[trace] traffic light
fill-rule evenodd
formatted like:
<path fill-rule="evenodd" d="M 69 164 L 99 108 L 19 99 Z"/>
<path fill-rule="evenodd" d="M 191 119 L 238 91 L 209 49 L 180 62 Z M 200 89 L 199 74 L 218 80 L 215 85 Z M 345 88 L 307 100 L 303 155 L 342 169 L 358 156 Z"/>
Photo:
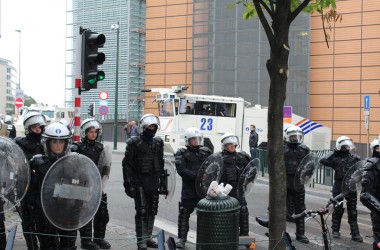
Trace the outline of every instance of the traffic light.
<path fill-rule="evenodd" d="M 92 117 L 94 117 L 94 104 L 90 104 L 88 107 L 88 114 Z"/>
<path fill-rule="evenodd" d="M 84 30 L 82 34 L 82 52 L 81 61 L 82 83 L 82 90 L 86 91 L 97 88 L 97 82 L 103 80 L 105 77 L 105 73 L 98 69 L 98 65 L 102 65 L 105 60 L 105 54 L 97 51 L 100 48 L 102 48 L 106 40 L 105 36 L 89 30 Z"/>

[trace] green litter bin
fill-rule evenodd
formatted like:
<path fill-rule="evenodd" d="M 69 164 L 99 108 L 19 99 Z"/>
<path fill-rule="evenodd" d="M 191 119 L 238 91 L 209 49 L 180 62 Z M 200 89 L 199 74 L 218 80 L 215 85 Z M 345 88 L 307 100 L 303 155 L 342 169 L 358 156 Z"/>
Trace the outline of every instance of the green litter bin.
<path fill-rule="evenodd" d="M 237 250 L 239 246 L 239 223 L 240 205 L 237 199 L 227 196 L 220 198 L 214 198 L 208 197 L 200 200 L 197 206 L 197 241 L 196 250 Z"/>

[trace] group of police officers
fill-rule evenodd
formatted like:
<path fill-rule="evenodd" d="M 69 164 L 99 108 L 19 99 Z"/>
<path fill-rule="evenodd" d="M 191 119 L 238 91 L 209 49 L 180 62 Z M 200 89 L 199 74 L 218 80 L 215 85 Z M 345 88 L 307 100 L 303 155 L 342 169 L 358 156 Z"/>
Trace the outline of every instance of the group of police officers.
<path fill-rule="evenodd" d="M 72 151 L 87 156 L 97 165 L 101 154 L 104 149 L 103 144 L 97 141 L 102 132 L 101 124 L 93 118 L 85 119 L 81 125 L 81 141 L 72 143 L 72 134 L 66 124 L 58 123 L 47 124 L 44 116 L 35 112 L 30 112 L 24 117 L 25 137 L 17 137 L 13 140 L 21 147 L 29 161 L 31 172 L 30 188 L 21 203 L 22 228 L 28 249 L 76 249 L 75 243 L 77 234 L 76 230 L 69 231 L 60 229 L 51 224 L 44 213 L 40 199 L 41 185 L 48 170 L 56 161 Z M 140 118 L 140 136 L 128 138 L 122 166 L 125 193 L 135 201 L 135 226 L 138 249 L 157 248 L 157 244 L 152 238 L 153 227 L 158 208 L 161 180 L 164 169 L 164 161 L 163 140 L 155 135 L 160 126 L 159 119 L 150 113 Z M 204 146 L 202 133 L 197 128 L 189 128 L 184 132 L 185 148 L 180 148 L 175 154 L 175 165 L 178 173 L 182 178 L 181 200 L 179 204 L 177 248 L 185 248 L 189 228 L 189 218 L 202 196 L 195 190 L 197 175 L 202 164 L 212 153 L 210 149 Z M 305 188 L 295 188 L 296 171 L 302 161 L 311 151 L 303 142 L 303 132 L 298 126 L 290 126 L 284 132 L 284 153 L 287 181 L 287 220 L 296 223 L 296 240 L 305 243 L 310 242 L 305 235 L 305 218 L 292 219 L 292 215 L 301 213 L 305 208 Z M 230 196 L 237 198 L 241 206 L 239 224 L 240 236 L 247 236 L 249 232 L 249 213 L 244 195 L 237 195 L 240 188 L 239 179 L 244 169 L 250 162 L 249 154 L 235 150 L 240 146 L 238 137 L 230 132 L 221 137 L 222 151 L 217 153 L 223 158 L 223 166 L 219 181 L 233 186 Z M 380 238 L 380 158 L 379 138 L 371 143 L 372 157 L 366 160 L 361 182 L 362 188 L 360 199 L 363 204 L 370 209 L 374 236 L 373 249 L 377 249 L 377 243 Z M 337 138 L 335 150 L 319 160 L 322 164 L 335 170 L 334 183 L 332 193 L 334 197 L 342 192 L 342 181 L 349 168 L 360 161 L 359 157 L 351 153 L 355 146 L 350 138 L 344 136 Z M 112 246 L 104 239 L 109 216 L 107 206 L 107 195 L 103 192 L 100 205 L 92 221 L 80 228 L 81 249 L 108 249 Z M 344 193 L 347 202 L 348 220 L 351 231 L 351 240 L 363 243 L 357 221 L 357 192 Z M 334 208 L 332 219 L 332 234 L 335 239 L 340 237 L 340 225 L 344 210 L 342 204 Z M 258 219 L 258 223 L 269 227 L 269 222 Z M 3 218 L 0 225 L 4 228 Z M 0 237 L 0 241 L 5 237 Z"/>

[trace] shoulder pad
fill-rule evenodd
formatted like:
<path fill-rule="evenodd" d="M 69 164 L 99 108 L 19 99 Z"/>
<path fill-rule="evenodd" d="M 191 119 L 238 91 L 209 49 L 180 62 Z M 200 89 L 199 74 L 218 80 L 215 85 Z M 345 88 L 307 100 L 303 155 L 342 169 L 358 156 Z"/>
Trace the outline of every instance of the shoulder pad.
<path fill-rule="evenodd" d="M 179 156 L 185 153 L 186 151 L 186 149 L 184 148 L 179 148 L 175 154 L 175 156 Z"/>
<path fill-rule="evenodd" d="M 237 153 L 248 159 L 248 162 L 250 160 L 250 156 L 244 151 L 239 152 Z"/>
<path fill-rule="evenodd" d="M 373 158 L 368 158 L 365 163 L 363 169 L 366 171 L 370 170 L 379 162 L 379 158 L 375 157 L 371 157 Z"/>
<path fill-rule="evenodd" d="M 299 148 L 307 152 L 311 151 L 309 150 L 311 149 L 307 146 L 303 144 L 299 145 L 298 149 Z"/>
<path fill-rule="evenodd" d="M 74 142 L 70 145 L 70 149 L 73 153 L 74 152 L 80 151 L 79 150 L 81 143 L 79 142 Z"/>
<path fill-rule="evenodd" d="M 212 153 L 212 151 L 207 147 L 205 146 L 203 146 L 198 149 L 201 151 L 203 151 L 211 155 Z"/>
<path fill-rule="evenodd" d="M 134 144 L 139 138 L 140 137 L 132 137 L 128 138 L 129 139 L 125 142 L 129 145 Z"/>
<path fill-rule="evenodd" d="M 356 154 L 352 154 L 353 158 L 358 161 L 360 161 L 361 160 L 360 156 Z"/>
<path fill-rule="evenodd" d="M 41 165 L 47 161 L 49 159 L 46 157 L 44 156 L 46 155 L 38 154 L 36 155 L 35 155 L 31 158 L 30 163 L 30 164 L 35 165 Z"/>
<path fill-rule="evenodd" d="M 14 140 L 14 142 L 18 144 L 21 143 L 21 142 L 24 137 L 16 137 L 12 140 Z"/>
<path fill-rule="evenodd" d="M 161 137 L 157 136 L 154 137 L 154 138 L 158 143 L 163 144 L 163 141 Z"/>

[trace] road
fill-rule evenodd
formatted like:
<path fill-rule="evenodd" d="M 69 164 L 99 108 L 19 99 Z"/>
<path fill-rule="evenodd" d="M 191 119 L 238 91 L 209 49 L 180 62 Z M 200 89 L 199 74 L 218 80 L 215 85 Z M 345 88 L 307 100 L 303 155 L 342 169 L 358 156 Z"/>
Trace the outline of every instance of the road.
<path fill-rule="evenodd" d="M 122 154 L 112 154 L 113 162 L 110 179 L 106 189 L 108 195 L 111 223 L 121 226 L 133 226 L 135 213 L 133 200 L 124 193 L 121 163 L 123 156 Z M 265 216 L 267 213 L 269 188 L 267 178 L 259 177 L 254 187 L 253 193 L 247 198 L 250 216 L 250 235 L 255 236 L 258 249 L 267 249 L 268 243 L 268 239 L 265 235 L 266 229 L 258 225 L 255 221 L 255 216 Z M 347 220 L 347 213 L 343 216 L 341 232 L 342 238 L 337 240 L 333 238 L 332 243 L 332 249 L 371 249 L 372 236 L 371 223 L 368 210 L 358 201 L 358 220 L 361 234 L 364 239 L 364 243 L 357 243 L 350 240 L 350 232 Z M 181 178 L 176 174 L 176 190 L 174 195 L 170 201 L 160 198 L 159 211 L 156 220 L 155 226 L 163 229 L 168 233 L 175 236 L 177 232 L 178 200 L 180 200 Z M 295 246 L 299 249 L 322 249 L 321 227 L 316 220 L 312 219 L 306 222 L 306 234 L 311 243 L 307 245 L 300 245 L 298 242 L 294 241 Z M 320 188 L 316 189 L 307 189 L 306 202 L 307 209 L 317 209 L 326 204 L 330 196 L 328 188 Z M 190 229 L 188 241 L 195 243 L 196 229 L 196 212 L 191 215 L 190 222 Z M 295 224 L 291 223 L 287 223 L 287 231 L 294 240 Z M 331 215 L 328 219 L 329 230 L 331 226 Z"/>

